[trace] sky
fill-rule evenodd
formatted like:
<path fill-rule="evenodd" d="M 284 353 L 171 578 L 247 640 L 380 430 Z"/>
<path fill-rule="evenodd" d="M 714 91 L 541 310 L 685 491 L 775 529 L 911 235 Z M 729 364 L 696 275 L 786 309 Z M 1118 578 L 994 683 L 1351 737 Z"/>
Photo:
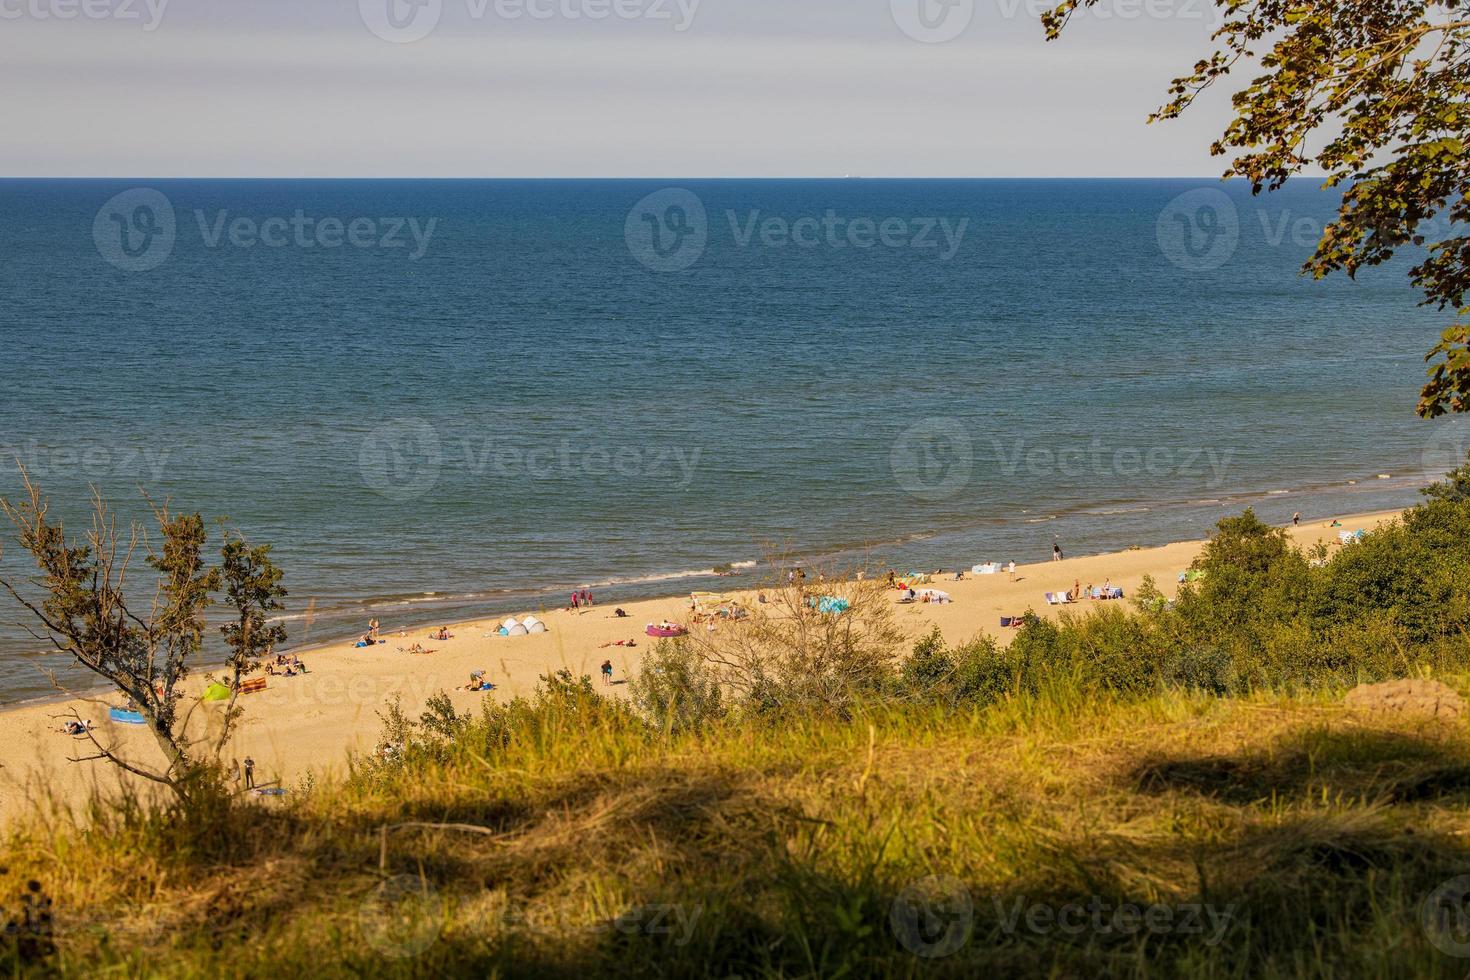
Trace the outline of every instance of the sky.
<path fill-rule="evenodd" d="M 0 0 L 0 176 L 778 177 L 783 176 L 1219 176 L 1226 162 L 1207 153 L 1229 118 L 1228 92 L 1215 92 L 1181 121 L 1145 125 L 1171 80 L 1208 52 L 1217 13 L 1207 0 L 1105 0 L 1074 22 L 1060 42 L 1043 40 L 1039 0 Z"/>

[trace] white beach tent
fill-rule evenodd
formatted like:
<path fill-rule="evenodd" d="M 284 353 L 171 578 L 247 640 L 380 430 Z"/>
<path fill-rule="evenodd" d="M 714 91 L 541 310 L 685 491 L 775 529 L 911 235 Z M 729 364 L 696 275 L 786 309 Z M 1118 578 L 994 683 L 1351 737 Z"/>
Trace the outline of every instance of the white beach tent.
<path fill-rule="evenodd" d="M 547 632 L 547 625 L 534 616 L 528 616 L 523 620 L 522 624 L 527 633 L 534 634 L 538 634 Z"/>
<path fill-rule="evenodd" d="M 502 622 L 501 626 L 508 631 L 519 624 L 517 620 L 513 618 L 508 618 Z"/>
<path fill-rule="evenodd" d="M 527 628 L 519 622 L 515 622 L 512 626 L 506 627 L 508 636 L 525 636 L 528 632 Z"/>
<path fill-rule="evenodd" d="M 972 566 L 972 573 L 977 575 L 988 574 L 998 574 L 1001 568 L 1001 564 L 997 562 L 991 562 L 993 563 L 979 564 Z"/>

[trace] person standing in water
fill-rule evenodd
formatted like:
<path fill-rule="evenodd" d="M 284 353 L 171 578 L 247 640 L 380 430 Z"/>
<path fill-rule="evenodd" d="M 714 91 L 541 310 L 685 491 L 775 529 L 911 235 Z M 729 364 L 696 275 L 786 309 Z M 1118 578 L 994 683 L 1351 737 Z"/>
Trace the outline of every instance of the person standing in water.
<path fill-rule="evenodd" d="M 1059 544 L 1060 543 L 1054 543 L 1053 550 L 1053 561 L 1062 561 L 1064 557 L 1063 552 Z"/>
<path fill-rule="evenodd" d="M 1294 526 L 1299 526 L 1300 522 L 1301 516 L 1300 512 L 1295 512 L 1292 518 L 1292 522 Z"/>

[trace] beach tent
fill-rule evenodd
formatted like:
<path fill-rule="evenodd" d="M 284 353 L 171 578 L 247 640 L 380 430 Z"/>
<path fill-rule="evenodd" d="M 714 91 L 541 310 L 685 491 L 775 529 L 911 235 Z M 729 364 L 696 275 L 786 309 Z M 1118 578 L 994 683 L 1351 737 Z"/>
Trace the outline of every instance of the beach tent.
<path fill-rule="evenodd" d="M 824 596 L 816 601 L 816 607 L 820 613 L 839 615 L 849 610 L 850 604 L 849 600 L 828 596 Z"/>
<path fill-rule="evenodd" d="M 518 622 L 515 618 L 508 618 L 502 622 L 501 627 L 507 631 L 520 624 Z"/>
<path fill-rule="evenodd" d="M 207 702 L 221 702 L 230 700 L 230 689 L 225 685 L 218 682 L 208 685 L 201 699 Z"/>
<path fill-rule="evenodd" d="M 526 626 L 516 621 L 513 626 L 506 627 L 506 636 L 525 636 L 529 632 Z"/>
<path fill-rule="evenodd" d="M 998 574 L 1001 568 L 1001 564 L 997 562 L 991 562 L 993 563 L 979 564 L 972 566 L 972 573 L 978 575 Z"/>
<path fill-rule="evenodd" d="M 547 627 L 545 623 L 533 616 L 528 616 L 522 621 L 522 625 L 529 634 L 538 634 L 547 632 Z"/>

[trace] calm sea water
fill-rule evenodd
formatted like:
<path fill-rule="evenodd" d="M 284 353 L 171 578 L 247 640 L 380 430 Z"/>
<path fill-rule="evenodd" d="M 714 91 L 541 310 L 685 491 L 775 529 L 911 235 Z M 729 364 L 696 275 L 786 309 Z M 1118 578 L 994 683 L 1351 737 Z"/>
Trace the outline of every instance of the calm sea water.
<path fill-rule="evenodd" d="M 928 567 L 1047 558 L 1054 540 L 1074 554 L 1201 536 L 1218 517 L 1253 504 L 1266 519 L 1403 505 L 1466 441 L 1461 424 L 1418 422 L 1412 408 L 1441 316 L 1418 309 L 1400 265 L 1351 280 L 1305 281 L 1297 272 L 1335 200 L 1304 184 L 1263 199 L 1212 181 L 0 181 L 0 450 L 26 464 L 69 519 L 81 517 L 90 484 L 137 514 L 141 492 L 230 520 L 253 539 L 273 543 L 292 592 L 289 627 L 296 643 L 343 635 L 376 614 L 389 626 L 467 613 L 532 610 L 589 583 L 603 601 L 707 587 L 712 566 L 758 562 L 770 548 Z M 34 642 L 9 625 L 0 634 L 0 694 L 10 701 L 43 691 Z M 0 492 L 15 494 L 19 475 L 7 464 Z M 0 568 L 23 571 L 12 545 Z"/>

